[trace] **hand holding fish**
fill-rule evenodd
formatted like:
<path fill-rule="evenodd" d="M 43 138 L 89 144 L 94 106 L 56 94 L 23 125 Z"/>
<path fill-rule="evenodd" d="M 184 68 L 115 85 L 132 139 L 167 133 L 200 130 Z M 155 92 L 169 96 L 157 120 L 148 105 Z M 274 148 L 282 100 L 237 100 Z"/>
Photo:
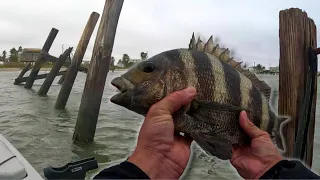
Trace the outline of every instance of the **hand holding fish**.
<path fill-rule="evenodd" d="M 137 146 L 131 157 L 129 157 L 128 161 L 134 164 L 144 171 L 151 179 L 178 179 L 182 174 L 187 165 L 190 154 L 190 145 L 192 141 L 182 136 L 174 134 L 174 124 L 171 114 L 178 110 L 182 106 L 191 102 L 196 94 L 195 88 L 186 88 L 186 89 L 172 93 L 151 107 L 146 116 L 139 133 Z"/>
<path fill-rule="evenodd" d="M 267 132 L 263 131 L 254 125 L 248 118 L 244 111 L 240 113 L 240 125 L 243 129 L 248 135 L 251 139 L 251 146 L 243 146 L 234 148 L 233 153 L 231 161 L 230 159 L 232 165 L 236 168 L 238 172 L 243 178 L 248 179 L 256 179 L 260 178 L 263 174 L 276 164 L 283 159 L 271 140 L 269 135 Z"/>

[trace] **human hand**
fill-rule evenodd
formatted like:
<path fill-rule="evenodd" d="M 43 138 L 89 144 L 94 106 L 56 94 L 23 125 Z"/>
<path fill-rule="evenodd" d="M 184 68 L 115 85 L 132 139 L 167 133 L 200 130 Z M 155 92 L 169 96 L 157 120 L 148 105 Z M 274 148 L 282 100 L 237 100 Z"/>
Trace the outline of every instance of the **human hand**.
<path fill-rule="evenodd" d="M 282 157 L 273 143 L 268 133 L 260 129 L 253 124 L 248 118 L 245 111 L 240 112 L 240 125 L 248 136 L 251 138 L 251 142 L 250 146 L 242 146 L 234 148 L 231 160 L 231 164 L 235 167 L 239 174 L 241 176 L 246 179 L 257 179 L 259 178 L 272 167 L 276 164 L 283 159 Z"/>
<path fill-rule="evenodd" d="M 172 93 L 151 107 L 146 116 L 138 137 L 137 147 L 133 153 L 128 159 L 128 161 L 136 165 L 148 175 L 152 179 L 178 179 L 182 174 L 187 165 L 190 155 L 190 147 L 192 140 L 174 133 L 174 125 L 172 117 L 172 113 L 178 110 L 182 106 L 191 102 L 196 94 L 196 88 L 186 88 L 186 89 Z"/>

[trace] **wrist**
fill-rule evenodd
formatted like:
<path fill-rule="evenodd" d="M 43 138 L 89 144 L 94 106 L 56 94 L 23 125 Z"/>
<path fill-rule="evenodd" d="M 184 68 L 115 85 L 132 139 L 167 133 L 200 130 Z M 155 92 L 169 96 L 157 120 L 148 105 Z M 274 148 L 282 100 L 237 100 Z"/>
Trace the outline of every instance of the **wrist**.
<path fill-rule="evenodd" d="M 161 160 L 162 159 L 160 154 L 158 154 L 151 152 L 147 150 L 141 149 L 136 149 L 133 153 L 128 159 L 127 161 L 134 164 L 135 165 L 141 169 L 144 173 L 148 175 L 150 179 L 155 179 L 160 176 L 159 175 L 161 170 L 160 169 L 162 163 Z"/>
<path fill-rule="evenodd" d="M 277 164 L 281 161 L 283 160 L 283 156 L 282 158 L 279 154 L 279 156 L 274 157 L 274 159 L 269 163 L 268 164 L 254 179 L 258 179 L 260 178 L 267 172 L 271 169 Z"/>

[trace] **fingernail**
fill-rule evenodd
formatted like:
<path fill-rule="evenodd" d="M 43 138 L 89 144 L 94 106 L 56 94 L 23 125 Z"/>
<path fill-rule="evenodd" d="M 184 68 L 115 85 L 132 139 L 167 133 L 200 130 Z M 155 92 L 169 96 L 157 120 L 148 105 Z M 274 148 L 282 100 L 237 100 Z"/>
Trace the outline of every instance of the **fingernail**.
<path fill-rule="evenodd" d="M 188 87 L 184 90 L 189 94 L 193 94 L 196 93 L 196 89 L 193 87 Z"/>
<path fill-rule="evenodd" d="M 248 119 L 247 114 L 244 110 L 243 112 L 243 116 L 247 121 Z"/>

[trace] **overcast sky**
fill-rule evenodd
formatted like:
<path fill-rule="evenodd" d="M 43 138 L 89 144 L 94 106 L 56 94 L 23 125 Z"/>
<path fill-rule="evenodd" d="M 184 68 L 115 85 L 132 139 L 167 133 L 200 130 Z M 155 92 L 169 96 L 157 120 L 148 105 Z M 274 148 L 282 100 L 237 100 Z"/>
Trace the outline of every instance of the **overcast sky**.
<path fill-rule="evenodd" d="M 148 51 L 149 57 L 166 50 L 187 47 L 193 31 L 199 33 L 208 39 L 212 35 L 220 38 L 224 46 L 236 51 L 236 58 L 252 63 L 260 63 L 268 67 L 277 65 L 279 57 L 278 24 L 279 11 L 287 8 L 296 7 L 305 10 L 318 26 L 318 34 L 320 38 L 320 13 L 318 0 L 267 0 L 263 1 L 253 0 L 240 1 L 232 0 L 147 0 L 125 0 L 119 21 L 112 55 L 118 60 L 125 52 L 132 58 L 140 58 L 140 51 Z M 96 10 L 101 16 L 105 0 L 1 0 L 0 13 L 0 50 L 8 50 L 13 47 L 29 47 L 41 48 L 52 27 L 59 28 L 59 32 L 49 53 L 58 57 L 62 51 L 62 45 L 66 49 L 69 45 L 75 49 L 90 14 Z M 85 55 L 85 60 L 90 60 L 94 41 L 98 27 L 98 22 Z"/>

